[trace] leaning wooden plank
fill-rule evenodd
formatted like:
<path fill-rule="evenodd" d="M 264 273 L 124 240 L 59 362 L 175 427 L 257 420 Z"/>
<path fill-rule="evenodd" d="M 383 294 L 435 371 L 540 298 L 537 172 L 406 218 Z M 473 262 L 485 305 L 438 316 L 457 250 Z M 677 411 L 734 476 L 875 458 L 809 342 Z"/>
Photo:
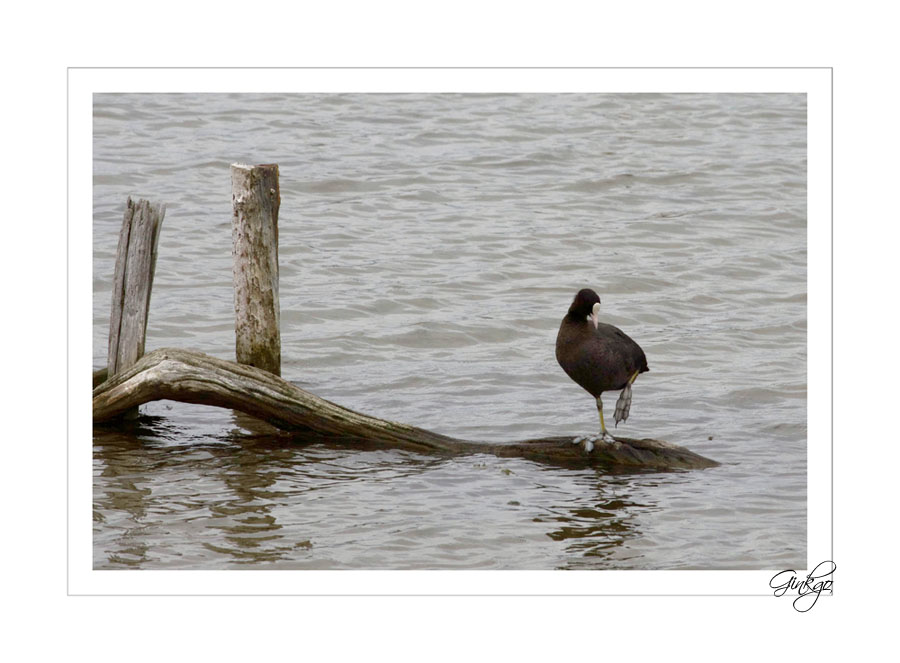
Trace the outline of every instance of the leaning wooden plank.
<path fill-rule="evenodd" d="M 135 203 L 129 197 L 120 234 L 114 271 L 107 365 L 110 376 L 131 366 L 143 355 L 160 228 L 165 214 L 165 205 L 153 205 L 142 199 Z"/>
<path fill-rule="evenodd" d="M 585 454 L 582 446 L 572 444 L 572 437 L 541 438 L 503 444 L 461 440 L 404 424 L 383 420 L 353 411 L 314 395 L 264 370 L 212 357 L 198 352 L 166 348 L 147 353 L 137 364 L 96 387 L 93 392 L 93 417 L 95 422 L 102 422 L 146 402 L 165 399 L 230 408 L 244 412 L 286 430 L 312 431 L 320 435 L 379 442 L 390 446 L 452 454 L 487 453 L 503 456 L 516 456 L 557 463 L 593 463 L 628 469 L 659 470 L 708 468 L 719 464 L 686 449 L 655 440 L 634 440 L 621 438 L 614 444 L 597 443 L 591 454 Z"/>

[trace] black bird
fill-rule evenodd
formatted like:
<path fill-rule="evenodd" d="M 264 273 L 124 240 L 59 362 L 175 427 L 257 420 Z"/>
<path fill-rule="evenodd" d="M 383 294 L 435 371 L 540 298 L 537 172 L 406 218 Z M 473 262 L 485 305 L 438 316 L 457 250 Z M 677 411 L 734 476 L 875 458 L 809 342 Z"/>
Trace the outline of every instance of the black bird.
<path fill-rule="evenodd" d="M 575 438 L 574 443 L 584 442 L 585 451 L 590 452 L 595 441 L 614 442 L 614 438 L 607 432 L 604 421 L 601 396 L 604 391 L 622 390 L 617 402 L 614 416 L 616 422 L 628 420 L 632 394 L 631 385 L 639 374 L 649 370 L 645 354 L 638 344 L 618 328 L 598 321 L 600 299 L 596 292 L 586 288 L 578 292 L 560 326 L 556 342 L 556 357 L 563 370 L 578 384 L 595 397 L 601 425 L 600 435 Z"/>

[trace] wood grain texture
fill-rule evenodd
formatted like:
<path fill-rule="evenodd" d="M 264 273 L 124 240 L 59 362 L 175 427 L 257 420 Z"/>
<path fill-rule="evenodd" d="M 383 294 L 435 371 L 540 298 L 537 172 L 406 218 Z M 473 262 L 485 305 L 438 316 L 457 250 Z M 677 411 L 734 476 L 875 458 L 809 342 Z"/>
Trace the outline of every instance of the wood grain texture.
<path fill-rule="evenodd" d="M 128 198 L 117 250 L 117 257 L 114 270 L 107 365 L 110 376 L 133 365 L 143 355 L 160 230 L 165 213 L 165 205 L 154 205 L 142 199 L 135 202 Z"/>
<path fill-rule="evenodd" d="M 278 216 L 280 205 L 278 166 L 274 164 L 252 166 L 233 164 L 231 168 L 233 217 L 232 223 L 234 296 L 236 341 L 236 359 L 238 363 L 257 367 L 279 376 L 281 362 L 278 244 Z"/>
<path fill-rule="evenodd" d="M 150 352 L 129 369 L 111 377 L 93 390 L 93 416 L 95 423 L 107 421 L 143 403 L 164 399 L 229 408 L 246 413 L 284 430 L 349 442 L 378 443 L 389 447 L 448 454 L 490 453 L 498 456 L 521 457 L 557 464 L 600 465 L 619 470 L 682 470 L 715 467 L 718 463 L 680 447 L 656 440 L 620 438 L 614 444 L 596 443 L 593 451 L 588 455 L 581 445 L 572 444 L 572 437 L 554 437 L 531 439 L 510 443 L 496 443 L 462 440 L 404 424 L 380 419 L 353 411 L 314 395 L 262 369 L 217 358 L 194 351 L 166 348 Z"/>

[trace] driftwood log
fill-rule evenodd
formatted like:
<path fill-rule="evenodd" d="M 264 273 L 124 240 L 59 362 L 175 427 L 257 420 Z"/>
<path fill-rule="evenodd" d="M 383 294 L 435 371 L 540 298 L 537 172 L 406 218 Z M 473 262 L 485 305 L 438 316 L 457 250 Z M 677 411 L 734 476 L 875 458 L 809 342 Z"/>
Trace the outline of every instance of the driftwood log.
<path fill-rule="evenodd" d="M 549 437 L 510 443 L 492 443 L 461 440 L 404 424 L 384 420 L 358 413 L 314 395 L 262 369 L 216 358 L 194 351 L 165 348 L 147 354 L 130 368 L 97 385 L 93 391 L 93 418 L 96 423 L 108 421 L 144 403 L 163 399 L 228 408 L 246 413 L 284 430 L 346 440 L 362 440 L 410 450 L 451 454 L 487 453 L 508 457 L 522 457 L 553 463 L 597 464 L 625 470 L 654 470 L 699 469 L 717 466 L 716 462 L 680 447 L 656 440 L 619 438 L 615 444 L 596 443 L 593 452 L 586 454 L 582 446 L 573 444 L 572 437 Z M 95 373 L 95 381 L 103 375 Z"/>

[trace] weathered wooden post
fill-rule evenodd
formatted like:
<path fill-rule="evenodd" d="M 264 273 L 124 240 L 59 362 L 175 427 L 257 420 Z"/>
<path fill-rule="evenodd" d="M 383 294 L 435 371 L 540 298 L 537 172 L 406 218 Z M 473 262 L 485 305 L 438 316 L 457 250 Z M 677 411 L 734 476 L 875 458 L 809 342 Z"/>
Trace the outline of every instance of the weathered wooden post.
<path fill-rule="evenodd" d="M 158 242 L 161 226 L 165 213 L 165 204 L 152 205 L 148 200 L 139 199 L 135 204 L 129 196 L 119 239 L 113 281 L 107 368 L 110 377 L 131 367 L 143 356 L 152 286 L 156 262 Z"/>
<path fill-rule="evenodd" d="M 238 363 L 258 367 L 280 377 L 280 325 L 278 247 L 278 215 L 280 204 L 279 173 L 277 164 L 255 165 L 232 164 L 231 168 L 233 215 L 233 266 L 236 340 L 236 359 Z"/>

